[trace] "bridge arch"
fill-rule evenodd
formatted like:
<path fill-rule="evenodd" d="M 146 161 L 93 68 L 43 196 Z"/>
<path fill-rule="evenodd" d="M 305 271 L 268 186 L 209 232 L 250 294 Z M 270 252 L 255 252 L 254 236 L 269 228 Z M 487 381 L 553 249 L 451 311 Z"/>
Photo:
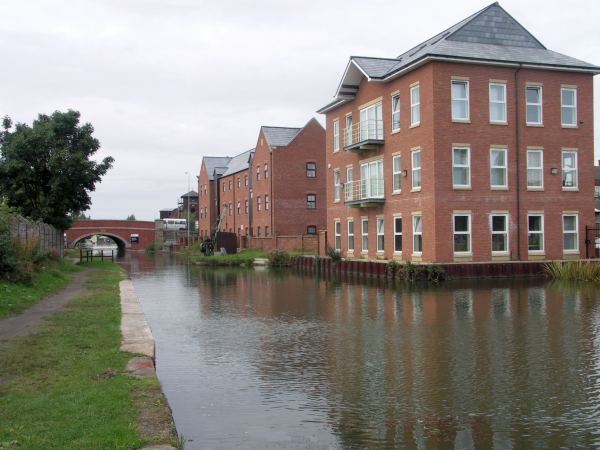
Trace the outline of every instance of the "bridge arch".
<path fill-rule="evenodd" d="M 104 236 L 111 238 L 116 244 L 120 250 L 130 247 L 129 243 L 124 237 L 117 235 L 113 233 L 107 233 L 89 232 L 91 233 L 84 234 L 76 238 L 71 242 L 68 245 L 69 248 L 74 248 L 78 243 L 95 235 Z"/>
<path fill-rule="evenodd" d="M 162 228 L 153 221 L 105 220 L 107 219 L 93 220 L 87 220 L 78 220 L 73 222 L 70 228 L 66 230 L 66 242 L 69 247 L 73 247 L 83 239 L 96 235 L 106 236 L 114 240 L 120 249 L 142 250 L 156 241 L 157 225 L 162 232 Z"/>

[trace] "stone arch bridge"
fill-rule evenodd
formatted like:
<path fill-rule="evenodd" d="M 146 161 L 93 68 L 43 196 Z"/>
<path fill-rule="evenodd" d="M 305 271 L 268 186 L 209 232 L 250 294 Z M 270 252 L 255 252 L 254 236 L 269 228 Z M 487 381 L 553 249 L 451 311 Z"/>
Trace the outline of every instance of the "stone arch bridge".
<path fill-rule="evenodd" d="M 102 235 L 112 238 L 116 243 L 120 249 L 125 249 L 140 250 L 155 242 L 156 228 L 157 224 L 153 221 L 121 220 L 76 220 L 66 232 L 66 243 L 69 248 L 73 248 L 79 242 L 94 235 Z M 162 233 L 162 225 L 160 228 Z"/>

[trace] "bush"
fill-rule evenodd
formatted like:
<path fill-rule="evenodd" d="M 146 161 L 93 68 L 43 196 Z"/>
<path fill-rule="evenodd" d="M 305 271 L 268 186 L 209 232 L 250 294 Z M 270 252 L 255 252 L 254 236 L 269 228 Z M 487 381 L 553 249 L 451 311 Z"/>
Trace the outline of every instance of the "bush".
<path fill-rule="evenodd" d="M 398 278 L 406 282 L 413 283 L 417 281 L 425 281 L 431 283 L 438 283 L 441 281 L 445 280 L 446 276 L 445 272 L 441 267 L 433 265 L 418 265 L 412 264 L 410 261 L 405 264 L 401 265 L 399 269 L 396 272 Z"/>
<path fill-rule="evenodd" d="M 546 274 L 555 279 L 563 281 L 588 282 L 600 283 L 600 262 L 584 261 L 564 262 L 554 261 L 544 265 L 544 270 Z"/>
<path fill-rule="evenodd" d="M 277 267 L 285 266 L 289 266 L 291 263 L 291 258 L 288 252 L 283 250 L 275 249 L 269 253 L 268 258 L 270 266 L 279 266 Z"/>
<path fill-rule="evenodd" d="M 341 256 L 340 252 L 329 246 L 327 248 L 327 254 L 332 261 L 333 263 L 337 263 L 341 261 Z"/>
<path fill-rule="evenodd" d="M 387 265 L 386 268 L 386 276 L 390 278 L 394 277 L 398 268 L 398 264 L 395 260 L 390 260 Z"/>

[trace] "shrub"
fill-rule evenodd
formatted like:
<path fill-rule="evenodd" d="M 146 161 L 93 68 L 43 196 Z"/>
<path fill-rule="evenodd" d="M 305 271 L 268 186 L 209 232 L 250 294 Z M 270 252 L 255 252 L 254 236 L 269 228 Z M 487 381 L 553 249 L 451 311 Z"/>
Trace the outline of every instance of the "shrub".
<path fill-rule="evenodd" d="M 394 277 L 398 268 L 398 264 L 395 260 L 391 260 L 387 263 L 386 270 L 386 276 L 390 278 Z"/>
<path fill-rule="evenodd" d="M 417 281 L 424 281 L 437 284 L 441 281 L 445 280 L 446 276 L 445 272 L 441 267 L 433 265 L 418 265 L 412 264 L 410 261 L 405 264 L 401 265 L 399 269 L 396 271 L 397 277 L 406 282 L 413 283 Z"/>
<path fill-rule="evenodd" d="M 291 263 L 291 258 L 288 252 L 284 250 L 275 249 L 269 253 L 268 258 L 270 266 L 289 266 Z"/>
<path fill-rule="evenodd" d="M 563 281 L 592 282 L 600 283 L 600 263 L 589 261 L 582 261 L 566 262 L 554 261 L 544 265 L 544 270 L 546 274 L 555 279 Z"/>
<path fill-rule="evenodd" d="M 341 256 L 340 252 L 329 246 L 327 248 L 327 254 L 334 264 L 341 261 Z"/>

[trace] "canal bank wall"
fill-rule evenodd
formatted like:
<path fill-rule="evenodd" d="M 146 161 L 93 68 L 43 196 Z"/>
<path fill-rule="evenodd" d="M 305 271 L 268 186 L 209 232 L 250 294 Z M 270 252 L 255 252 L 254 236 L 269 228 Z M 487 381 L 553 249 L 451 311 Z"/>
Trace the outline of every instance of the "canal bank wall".
<path fill-rule="evenodd" d="M 544 266 L 548 261 L 509 261 L 507 262 L 495 262 L 445 263 L 427 264 L 426 266 L 442 269 L 448 278 L 478 278 L 523 277 L 544 277 Z M 308 256 L 298 256 L 292 258 L 292 268 L 310 274 L 322 274 L 328 276 L 335 274 L 355 274 L 373 277 L 395 277 L 387 261 L 349 259 L 334 262 L 331 258 Z M 402 266 L 400 262 L 396 267 Z"/>

